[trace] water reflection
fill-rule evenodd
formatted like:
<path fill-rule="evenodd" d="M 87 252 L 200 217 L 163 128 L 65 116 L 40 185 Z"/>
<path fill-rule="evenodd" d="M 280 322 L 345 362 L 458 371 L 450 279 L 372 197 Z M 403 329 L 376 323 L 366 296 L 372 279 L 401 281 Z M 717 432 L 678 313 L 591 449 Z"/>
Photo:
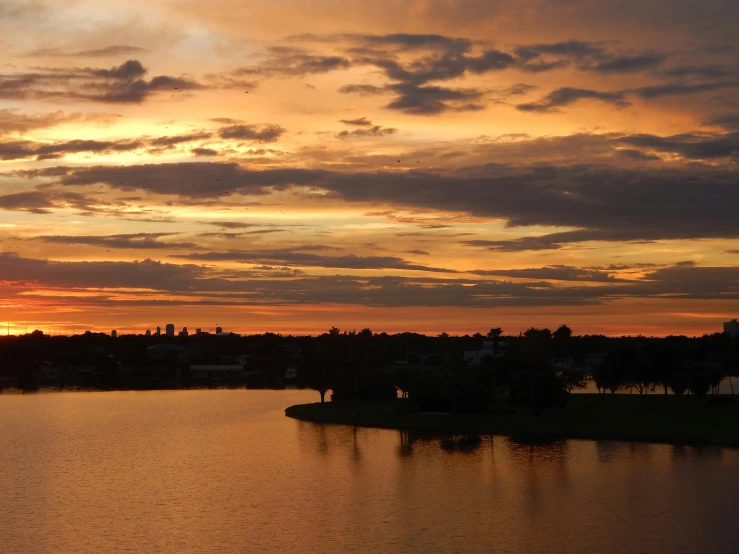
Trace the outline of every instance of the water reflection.
<path fill-rule="evenodd" d="M 618 443 L 611 441 L 596 441 L 595 444 L 598 462 L 603 463 L 615 461 L 619 453 L 619 448 Z"/>
<path fill-rule="evenodd" d="M 414 440 L 409 432 L 405 430 L 398 431 L 399 437 L 399 445 L 397 450 L 398 454 L 401 458 L 407 457 L 412 455 L 413 451 L 413 444 Z"/>
<path fill-rule="evenodd" d="M 568 441 L 556 441 L 538 442 L 534 443 L 509 440 L 508 446 L 514 459 L 524 460 L 529 464 L 553 463 L 558 464 L 562 464 L 567 461 L 568 448 L 569 444 Z"/>
<path fill-rule="evenodd" d="M 534 444 L 487 436 L 443 437 L 411 432 L 306 423 L 283 417 L 284 406 L 313 400 L 313 393 L 296 391 L 183 391 L 179 392 L 54 394 L 0 398 L 0 529 L 2 552 L 118 552 L 122 544 L 134 552 L 463 552 L 507 552 L 515 554 L 569 552 L 627 553 L 678 552 L 690 554 L 735 552 L 735 522 L 739 487 L 739 451 L 606 441 L 560 441 Z"/>

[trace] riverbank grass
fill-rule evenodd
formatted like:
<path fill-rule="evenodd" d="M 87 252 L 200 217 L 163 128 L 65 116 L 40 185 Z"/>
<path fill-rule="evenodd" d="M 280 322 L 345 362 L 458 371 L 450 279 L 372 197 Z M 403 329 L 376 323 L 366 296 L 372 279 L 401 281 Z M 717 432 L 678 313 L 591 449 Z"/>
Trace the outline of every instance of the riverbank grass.
<path fill-rule="evenodd" d="M 489 434 L 507 436 L 517 440 L 595 439 L 658 442 L 675 444 L 698 445 L 739 446 L 739 403 L 728 402 L 718 405 L 705 400 L 698 402 L 693 396 L 575 394 L 571 396 L 566 406 L 549 409 L 540 418 L 525 413 L 457 414 L 423 413 L 413 412 L 409 401 L 401 400 L 386 402 L 332 402 L 297 405 L 286 409 L 287 416 L 306 421 L 395 429 L 443 434 Z"/>

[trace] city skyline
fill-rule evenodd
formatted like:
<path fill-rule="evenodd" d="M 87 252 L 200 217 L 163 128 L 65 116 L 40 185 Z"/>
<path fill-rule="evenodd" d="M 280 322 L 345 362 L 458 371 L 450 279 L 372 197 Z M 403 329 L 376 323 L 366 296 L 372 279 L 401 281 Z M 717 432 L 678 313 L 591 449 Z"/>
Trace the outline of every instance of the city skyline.
<path fill-rule="evenodd" d="M 493 326 L 513 335 L 528 328 L 568 325 L 578 334 L 690 336 L 721 331 L 723 323 L 739 316 L 739 125 L 738 4 L 726 0 L 636 3 L 525 1 L 308 2 L 304 0 L 270 3 L 216 0 L 205 7 L 195 2 L 129 1 L 112 5 L 92 0 L 53 2 L 6 2 L 0 8 L 0 45 L 5 53 L 0 78 L 0 317 L 11 334 L 38 329 L 74 332 L 156 328 L 163 321 L 187 322 L 187 329 L 223 327 L 237 333 L 319 334 L 333 327 L 380 332 L 484 334 Z"/>

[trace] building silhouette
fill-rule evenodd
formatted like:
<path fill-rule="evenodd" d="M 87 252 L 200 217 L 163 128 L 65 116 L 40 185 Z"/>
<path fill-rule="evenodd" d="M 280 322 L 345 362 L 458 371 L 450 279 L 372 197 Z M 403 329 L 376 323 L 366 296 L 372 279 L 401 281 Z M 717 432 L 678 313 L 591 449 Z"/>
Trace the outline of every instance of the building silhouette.
<path fill-rule="evenodd" d="M 175 329 L 174 324 L 170 323 L 166 325 L 166 336 L 170 337 L 174 337 L 175 335 Z"/>
<path fill-rule="evenodd" d="M 739 337 L 739 322 L 737 319 L 733 319 L 730 321 L 724 323 L 724 333 L 729 334 L 733 338 Z"/>
<path fill-rule="evenodd" d="M 223 331 L 222 327 L 216 327 L 216 334 L 221 334 Z"/>
<path fill-rule="evenodd" d="M 112 330 L 111 333 L 111 337 L 113 338 L 117 338 L 117 330 Z"/>
<path fill-rule="evenodd" d="M 158 326 L 157 326 L 155 335 L 158 336 L 162 335 L 161 334 L 161 328 Z"/>

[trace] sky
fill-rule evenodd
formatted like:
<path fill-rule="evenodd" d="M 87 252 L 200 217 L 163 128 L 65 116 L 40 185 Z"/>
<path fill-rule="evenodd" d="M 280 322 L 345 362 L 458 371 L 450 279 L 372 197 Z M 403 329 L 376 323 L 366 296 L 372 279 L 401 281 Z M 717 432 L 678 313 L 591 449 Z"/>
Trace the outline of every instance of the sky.
<path fill-rule="evenodd" d="M 0 10 L 0 316 L 5 332 L 141 331 L 170 323 L 192 329 L 317 334 L 331 327 L 372 331 L 470 334 L 501 326 L 505 333 L 568 324 L 576 334 L 689 336 L 722 331 L 722 322 L 739 315 L 739 4 L 734 0 L 273 0 L 126 0 L 2 0 Z"/>

